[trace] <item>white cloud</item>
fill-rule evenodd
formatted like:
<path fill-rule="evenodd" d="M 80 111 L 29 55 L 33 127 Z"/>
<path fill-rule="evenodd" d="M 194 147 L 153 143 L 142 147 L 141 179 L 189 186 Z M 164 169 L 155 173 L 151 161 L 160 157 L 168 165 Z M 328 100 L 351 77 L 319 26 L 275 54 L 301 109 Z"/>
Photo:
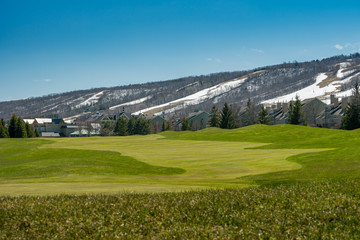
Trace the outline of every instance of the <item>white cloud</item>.
<path fill-rule="evenodd" d="M 217 58 L 208 58 L 205 60 L 209 61 L 213 61 L 219 63 L 221 62 L 221 59 Z"/>
<path fill-rule="evenodd" d="M 260 53 L 261 54 L 265 52 L 263 50 L 254 48 L 255 49 L 251 49 L 252 52 Z"/>
<path fill-rule="evenodd" d="M 333 46 L 335 47 L 335 48 L 339 50 L 342 50 L 349 47 L 353 47 L 353 45 L 349 43 L 348 43 L 344 45 L 337 44 Z"/>
<path fill-rule="evenodd" d="M 345 47 L 339 44 L 336 44 L 334 47 L 339 50 L 341 50 Z"/>

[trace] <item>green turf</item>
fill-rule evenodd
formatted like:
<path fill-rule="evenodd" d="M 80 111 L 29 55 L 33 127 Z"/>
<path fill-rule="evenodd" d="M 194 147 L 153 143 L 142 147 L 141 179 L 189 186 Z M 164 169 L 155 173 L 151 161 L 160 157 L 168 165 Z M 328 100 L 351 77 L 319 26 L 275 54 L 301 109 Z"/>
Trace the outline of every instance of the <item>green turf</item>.
<path fill-rule="evenodd" d="M 343 130 L 314 128 L 301 126 L 287 125 L 263 126 L 265 125 L 254 125 L 249 127 L 225 131 L 213 128 L 203 130 L 200 135 L 192 132 L 180 133 L 163 133 L 170 139 L 185 139 L 192 140 L 201 139 L 201 134 L 206 135 L 207 141 L 242 141 L 245 139 L 249 142 L 266 142 L 271 144 L 258 147 L 261 149 L 291 149 L 327 148 L 333 150 L 313 153 L 307 153 L 289 157 L 287 160 L 301 164 L 302 168 L 294 171 L 283 171 L 244 177 L 241 180 L 253 182 L 260 184 L 269 183 L 267 184 L 290 183 L 301 181 L 305 181 L 335 179 L 351 179 L 360 177 L 360 130 L 347 131 Z"/>
<path fill-rule="evenodd" d="M 73 192 L 72 183 L 84 183 L 83 192 L 112 192 L 109 186 L 120 190 L 157 192 L 210 187 L 240 187 L 263 184 L 290 183 L 298 181 L 310 181 L 318 179 L 337 179 L 358 178 L 360 174 L 360 131 L 348 131 L 324 129 L 287 125 L 268 126 L 256 125 L 232 130 L 211 128 L 196 132 L 166 132 L 159 135 L 119 137 L 71 138 L 51 139 L 0 139 L 0 194 L 19 194 L 20 190 L 27 188 L 26 194 L 55 194 L 61 192 Z M 52 183 L 51 187 L 44 185 L 42 191 L 39 183 Z"/>

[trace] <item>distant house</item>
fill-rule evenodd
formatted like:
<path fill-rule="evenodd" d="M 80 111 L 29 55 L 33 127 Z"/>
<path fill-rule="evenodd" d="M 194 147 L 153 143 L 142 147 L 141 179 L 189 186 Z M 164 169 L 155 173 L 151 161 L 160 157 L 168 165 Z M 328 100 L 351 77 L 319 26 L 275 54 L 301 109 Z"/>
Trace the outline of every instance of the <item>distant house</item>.
<path fill-rule="evenodd" d="M 324 111 L 327 105 L 317 98 L 310 98 L 312 99 L 308 99 L 301 101 L 301 104 L 306 122 L 309 126 L 317 126 L 317 118 L 320 114 L 323 110 Z M 274 125 L 279 124 L 287 124 L 289 123 L 288 119 L 289 105 L 291 103 L 277 103 L 276 105 L 269 109 L 268 107 L 269 114 L 270 124 Z"/>
<path fill-rule="evenodd" d="M 341 121 L 345 111 L 348 105 L 348 99 L 347 97 L 342 99 L 341 104 L 340 102 L 339 104 L 337 100 L 334 101 L 322 111 L 319 115 L 316 120 L 316 124 L 318 127 L 331 128 L 340 128 L 341 126 Z"/>
<path fill-rule="evenodd" d="M 122 110 L 123 111 L 118 114 L 114 116 L 115 121 L 116 120 L 122 118 L 124 118 L 128 120 L 133 116 L 129 113 L 125 112 L 125 107 L 123 107 Z"/>
<path fill-rule="evenodd" d="M 302 108 L 305 115 L 307 125 L 314 127 L 317 126 L 317 119 L 321 112 L 322 112 L 326 109 L 327 105 L 323 102 L 317 98 L 310 98 L 312 99 L 307 99 L 303 101 L 302 102 Z"/>
<path fill-rule="evenodd" d="M 38 130 L 40 134 L 40 136 L 49 137 L 57 137 L 57 135 L 60 135 L 61 131 L 61 127 L 66 124 L 63 119 L 40 118 L 39 118 L 34 118 L 36 119 L 24 119 L 24 122 L 28 123 L 35 129 L 33 130 Z"/>
<path fill-rule="evenodd" d="M 42 137 L 60 137 L 60 134 L 59 133 L 51 132 L 41 132 L 40 135 Z"/>
<path fill-rule="evenodd" d="M 209 124 L 208 123 L 210 118 L 210 114 L 208 112 L 196 110 L 194 112 L 189 114 L 186 118 L 189 122 L 191 130 L 194 131 L 200 130 L 205 128 L 209 127 Z M 182 129 L 182 119 L 177 119 L 179 120 L 175 120 L 172 124 L 172 127 L 174 131 L 181 131 Z"/>
<path fill-rule="evenodd" d="M 158 133 L 162 131 L 162 127 L 163 123 L 164 120 L 162 116 L 155 116 L 150 119 L 152 126 L 152 133 Z"/>
<path fill-rule="evenodd" d="M 203 129 L 208 127 L 209 126 L 208 124 L 210 116 L 211 115 L 207 112 L 203 111 L 195 111 L 188 116 L 187 119 L 189 121 L 191 128 L 191 130 L 195 131 Z"/>
<path fill-rule="evenodd" d="M 288 122 L 288 108 L 289 104 L 287 103 L 279 103 L 275 106 L 271 106 L 273 107 L 269 109 L 270 108 L 266 109 L 269 111 L 269 116 L 270 124 L 272 125 L 283 124 L 287 124 Z"/>

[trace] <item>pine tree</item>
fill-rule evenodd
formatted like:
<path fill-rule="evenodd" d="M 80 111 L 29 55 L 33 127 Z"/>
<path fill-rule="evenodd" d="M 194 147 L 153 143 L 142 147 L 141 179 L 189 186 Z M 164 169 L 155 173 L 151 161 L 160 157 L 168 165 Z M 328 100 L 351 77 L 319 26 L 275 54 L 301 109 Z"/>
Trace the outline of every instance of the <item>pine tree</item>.
<path fill-rule="evenodd" d="M 15 130 L 17 122 L 17 120 L 18 120 L 16 115 L 14 114 L 13 114 L 9 123 L 8 127 L 9 137 L 11 138 L 15 138 Z"/>
<path fill-rule="evenodd" d="M 292 102 L 290 102 L 289 109 L 289 122 L 290 124 L 299 125 L 305 125 L 305 119 L 301 104 L 301 102 L 298 96 L 296 96 L 296 99 L 294 103 Z"/>
<path fill-rule="evenodd" d="M 0 125 L 3 125 L 1 126 L 6 127 L 6 124 L 3 118 L 0 120 Z"/>
<path fill-rule="evenodd" d="M 8 138 L 9 136 L 8 130 L 7 129 L 5 125 L 5 122 L 2 118 L 0 121 L 0 138 Z"/>
<path fill-rule="evenodd" d="M 210 127 L 219 127 L 220 123 L 220 116 L 217 108 L 216 105 L 213 105 L 211 110 L 211 114 L 209 122 Z"/>
<path fill-rule="evenodd" d="M 235 128 L 235 122 L 231 108 L 230 108 L 226 102 L 225 103 L 221 113 L 221 117 L 220 128 L 227 129 L 231 129 Z"/>
<path fill-rule="evenodd" d="M 150 134 L 151 132 L 151 121 L 149 119 L 145 119 L 140 117 L 136 119 L 135 124 L 135 134 L 144 135 Z"/>
<path fill-rule="evenodd" d="M 165 119 L 163 117 L 162 119 L 162 131 L 165 131 L 166 129 Z"/>
<path fill-rule="evenodd" d="M 40 134 L 38 130 L 39 129 L 35 129 L 35 137 L 40 137 Z"/>
<path fill-rule="evenodd" d="M 356 82 L 353 88 L 353 94 L 350 102 L 348 107 L 345 110 L 342 120 L 341 129 L 351 130 L 359 128 L 360 128 L 360 95 L 359 84 Z"/>
<path fill-rule="evenodd" d="M 191 130 L 191 127 L 189 122 L 187 118 L 183 118 L 182 123 L 181 131 L 182 129 L 182 131 L 186 131 Z"/>
<path fill-rule="evenodd" d="M 168 120 L 166 123 L 165 131 L 170 131 L 171 129 L 171 122 Z"/>
<path fill-rule="evenodd" d="M 256 123 L 256 117 L 255 106 L 251 100 L 250 97 L 247 102 L 247 104 L 245 112 L 245 125 L 247 126 L 252 125 Z"/>
<path fill-rule="evenodd" d="M 28 139 L 29 138 L 33 138 L 35 135 L 34 131 L 33 130 L 32 126 L 29 126 L 31 125 L 27 122 L 26 124 L 25 122 L 25 126 Z"/>
<path fill-rule="evenodd" d="M 136 120 L 134 118 L 130 118 L 128 121 L 128 134 L 131 135 L 135 135 L 136 133 L 136 128 L 135 130 L 136 124 Z"/>
<path fill-rule="evenodd" d="M 115 129 L 115 133 L 120 136 L 124 136 L 128 135 L 128 120 L 126 118 L 122 117 L 120 117 L 116 122 Z"/>
<path fill-rule="evenodd" d="M 269 125 L 270 123 L 269 114 L 267 110 L 265 109 L 263 105 L 262 105 L 261 109 L 259 113 L 258 122 L 261 124 Z"/>
<path fill-rule="evenodd" d="M 22 121 L 21 117 L 18 117 L 15 127 L 15 138 L 25 138 L 27 137 L 27 133 L 25 124 L 23 120 Z"/>

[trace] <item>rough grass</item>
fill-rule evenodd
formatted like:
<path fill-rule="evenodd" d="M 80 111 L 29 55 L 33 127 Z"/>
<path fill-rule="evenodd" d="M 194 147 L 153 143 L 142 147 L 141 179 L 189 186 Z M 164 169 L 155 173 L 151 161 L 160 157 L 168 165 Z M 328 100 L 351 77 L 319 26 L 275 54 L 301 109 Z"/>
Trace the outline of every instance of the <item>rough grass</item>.
<path fill-rule="evenodd" d="M 360 181 L 356 180 L 348 181 L 331 181 L 270 187 L 262 187 L 232 190 L 212 190 L 177 193 L 147 194 L 95 195 L 84 195 L 80 196 L 66 195 L 43 197 L 0 197 L 0 239 L 158 239 L 360 239 L 360 196 L 359 191 Z"/>

